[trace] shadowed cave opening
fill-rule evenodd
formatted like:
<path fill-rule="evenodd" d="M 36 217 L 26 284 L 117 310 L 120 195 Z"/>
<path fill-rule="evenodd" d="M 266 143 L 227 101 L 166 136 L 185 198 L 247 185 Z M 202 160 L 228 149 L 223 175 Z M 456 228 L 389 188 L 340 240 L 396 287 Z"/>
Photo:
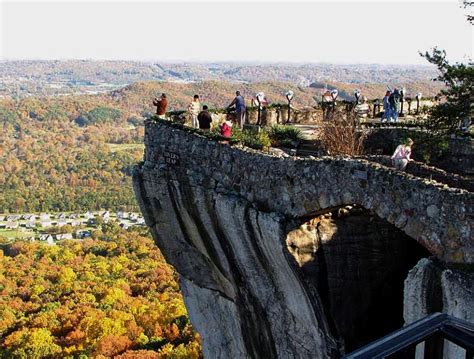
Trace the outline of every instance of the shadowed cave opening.
<path fill-rule="evenodd" d="M 408 273 L 421 258 L 430 256 L 429 252 L 416 241 L 391 224 L 374 213 L 360 206 L 353 205 L 343 207 L 310 219 L 305 219 L 291 225 L 286 241 L 287 246 L 300 268 L 308 287 L 316 290 L 322 302 L 333 336 L 339 340 L 346 353 L 350 352 L 403 326 L 403 296 L 404 282 Z"/>

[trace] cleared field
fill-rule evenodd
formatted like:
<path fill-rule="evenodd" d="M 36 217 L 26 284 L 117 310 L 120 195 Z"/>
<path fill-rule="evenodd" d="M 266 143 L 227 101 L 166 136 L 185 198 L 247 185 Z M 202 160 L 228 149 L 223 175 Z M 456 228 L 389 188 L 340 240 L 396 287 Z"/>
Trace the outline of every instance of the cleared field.
<path fill-rule="evenodd" d="M 144 150 L 144 144 L 113 144 L 109 143 L 107 144 L 111 152 L 115 152 L 131 150 L 135 150 L 139 149 L 140 150 Z"/>
<path fill-rule="evenodd" d="M 16 239 L 34 236 L 34 232 L 30 231 L 25 231 L 21 229 L 16 230 L 14 229 L 0 229 L 0 237 L 11 238 Z"/>

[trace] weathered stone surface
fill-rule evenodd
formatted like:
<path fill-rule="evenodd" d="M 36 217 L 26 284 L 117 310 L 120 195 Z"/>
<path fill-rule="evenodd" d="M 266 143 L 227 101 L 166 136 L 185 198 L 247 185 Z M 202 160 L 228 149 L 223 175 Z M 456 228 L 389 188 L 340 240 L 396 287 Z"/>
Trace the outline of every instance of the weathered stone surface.
<path fill-rule="evenodd" d="M 415 321 L 435 312 L 443 312 L 458 318 L 474 323 L 474 274 L 469 272 L 459 270 L 447 269 L 445 265 L 438 261 L 432 259 L 424 258 L 411 270 L 405 282 L 404 299 L 404 315 L 405 323 L 409 324 Z M 465 351 L 451 343 L 445 341 L 444 358 L 465 358 Z M 417 358 L 423 358 L 423 345 L 417 349 Z"/>
<path fill-rule="evenodd" d="M 346 351 L 350 351 L 403 326 L 403 306 L 402 297 L 404 280 L 409 270 L 416 264 L 419 259 L 429 254 L 422 246 L 388 223 L 368 211 L 357 207 L 347 206 L 332 213 L 332 216 L 323 215 L 315 218 L 290 232 L 287 237 L 288 248 L 301 268 L 304 280 L 316 289 L 323 303 L 334 334 Z"/>
<path fill-rule="evenodd" d="M 363 160 L 325 157 L 316 159 L 286 158 L 220 144 L 163 124 L 148 122 L 146 126 L 144 163 L 134 171 L 134 189 L 146 222 L 165 257 L 181 275 L 188 310 L 195 326 L 201 331 L 205 353 L 210 357 L 251 357 L 259 358 L 316 357 L 327 358 L 338 357 L 341 349 L 331 330 L 319 295 L 303 277 L 297 262 L 287 249 L 286 241 L 290 223 L 356 203 L 374 212 L 409 235 L 438 257 L 465 263 L 474 262 L 474 250 L 471 237 L 473 221 L 467 220 L 474 212 L 473 193 L 449 188 Z M 430 217 L 425 210 L 431 205 L 440 209 L 438 218 Z M 301 238 L 301 248 L 311 246 L 310 240 Z M 222 332 L 219 338 L 210 338 L 217 331 Z M 205 314 L 209 307 L 219 313 Z M 233 338 L 233 345 L 227 344 Z"/>

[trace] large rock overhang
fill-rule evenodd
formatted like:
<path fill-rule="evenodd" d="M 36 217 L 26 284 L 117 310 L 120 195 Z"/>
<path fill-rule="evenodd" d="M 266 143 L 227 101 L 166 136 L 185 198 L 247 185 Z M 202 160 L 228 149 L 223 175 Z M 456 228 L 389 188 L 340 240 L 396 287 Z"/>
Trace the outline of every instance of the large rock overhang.
<path fill-rule="evenodd" d="M 445 262 L 474 263 L 474 247 L 472 239 L 472 217 L 474 213 L 474 194 L 461 189 L 451 188 L 443 184 L 417 177 L 365 160 L 346 157 L 300 158 L 283 158 L 248 149 L 238 148 L 210 140 L 206 137 L 177 128 L 169 124 L 146 121 L 144 163 L 134 172 L 134 187 L 141 207 L 154 196 L 155 184 L 158 178 L 176 184 L 182 182 L 192 186 L 199 186 L 202 190 L 235 196 L 250 203 L 256 209 L 263 212 L 276 214 L 283 219 L 289 220 L 313 216 L 344 205 L 358 204 L 372 211 L 420 243 L 432 254 Z M 147 225 L 153 226 L 156 220 L 151 211 L 144 210 Z"/>

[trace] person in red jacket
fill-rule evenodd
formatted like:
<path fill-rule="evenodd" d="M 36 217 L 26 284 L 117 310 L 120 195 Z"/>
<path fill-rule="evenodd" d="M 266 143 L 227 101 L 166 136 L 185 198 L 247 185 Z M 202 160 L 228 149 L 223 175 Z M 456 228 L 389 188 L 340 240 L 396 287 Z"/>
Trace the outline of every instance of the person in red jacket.
<path fill-rule="evenodd" d="M 229 144 L 229 141 L 232 135 L 232 122 L 231 122 L 228 117 L 219 127 L 220 127 L 220 133 L 223 138 L 224 139 L 220 143 Z"/>
<path fill-rule="evenodd" d="M 166 94 L 163 93 L 160 100 L 157 99 L 159 98 L 155 98 L 153 101 L 153 105 L 157 107 L 157 111 L 156 113 L 158 118 L 162 119 L 166 119 L 165 114 L 166 114 L 167 102 Z"/>

